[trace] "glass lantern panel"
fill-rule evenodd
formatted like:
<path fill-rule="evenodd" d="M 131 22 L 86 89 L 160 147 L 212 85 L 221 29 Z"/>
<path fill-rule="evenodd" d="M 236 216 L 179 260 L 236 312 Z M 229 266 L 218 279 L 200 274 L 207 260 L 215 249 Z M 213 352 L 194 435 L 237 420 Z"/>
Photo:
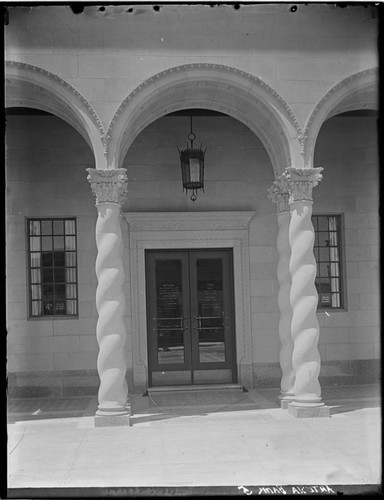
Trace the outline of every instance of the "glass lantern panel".
<path fill-rule="evenodd" d="M 189 159 L 190 171 L 190 182 L 200 182 L 200 160 L 195 158 L 191 158 Z"/>

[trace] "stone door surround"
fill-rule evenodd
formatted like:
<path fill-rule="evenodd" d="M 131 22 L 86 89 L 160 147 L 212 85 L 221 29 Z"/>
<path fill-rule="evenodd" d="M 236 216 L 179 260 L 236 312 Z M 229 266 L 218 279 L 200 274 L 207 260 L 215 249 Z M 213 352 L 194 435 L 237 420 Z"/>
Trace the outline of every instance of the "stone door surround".
<path fill-rule="evenodd" d="M 255 215 L 254 211 L 226 211 L 224 212 L 204 212 L 124 213 L 123 215 L 128 225 L 128 234 L 129 246 L 126 250 L 124 259 L 128 259 L 128 269 L 127 284 L 130 288 L 132 320 L 132 349 L 134 389 L 140 391 L 147 388 L 148 368 L 145 278 L 145 249 L 188 249 L 229 248 L 233 250 L 235 317 L 236 360 L 239 384 L 252 388 L 252 359 L 249 266 L 249 251 L 248 224 Z"/>

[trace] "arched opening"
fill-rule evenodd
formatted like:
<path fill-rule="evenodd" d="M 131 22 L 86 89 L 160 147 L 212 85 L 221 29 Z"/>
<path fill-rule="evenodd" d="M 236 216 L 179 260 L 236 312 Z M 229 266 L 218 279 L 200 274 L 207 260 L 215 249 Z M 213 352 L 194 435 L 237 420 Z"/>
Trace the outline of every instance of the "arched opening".
<path fill-rule="evenodd" d="M 68 123 L 79 132 L 91 149 L 95 157 L 103 156 L 103 150 L 102 137 L 104 132 L 103 126 L 96 113 L 90 104 L 76 89 L 56 75 L 38 67 L 13 61 L 6 61 L 6 108 L 20 107 L 38 110 L 55 115 Z"/>
<path fill-rule="evenodd" d="M 347 77 L 329 90 L 316 106 L 307 121 L 303 135 L 304 139 L 304 158 L 306 166 L 310 167 L 313 166 L 314 155 L 318 134 L 324 122 L 332 117 L 343 113 L 360 110 L 365 111 L 378 109 L 378 77 L 376 68 L 372 68 Z"/>
<path fill-rule="evenodd" d="M 129 194 L 124 210 L 129 229 L 130 248 L 129 253 L 130 269 L 127 275 L 132 296 L 132 304 L 129 309 L 132 320 L 133 343 L 132 348 L 133 386 L 145 386 L 147 378 L 142 372 L 144 365 L 150 373 L 150 358 L 153 336 L 147 338 L 147 328 L 150 323 L 145 323 L 151 298 L 144 295 L 146 276 L 145 256 L 147 251 L 187 252 L 190 259 L 195 249 L 209 253 L 229 248 L 233 254 L 234 293 L 236 308 L 231 311 L 236 326 L 231 341 L 237 344 L 232 353 L 237 353 L 236 363 L 231 373 L 237 373 L 239 382 L 252 387 L 251 336 L 262 336 L 262 331 L 257 329 L 258 314 L 251 315 L 249 302 L 242 286 L 250 282 L 253 302 L 259 304 L 257 294 L 267 280 L 266 268 L 275 277 L 275 263 L 277 222 L 275 211 L 268 198 L 268 190 L 274 179 L 270 156 L 261 141 L 250 128 L 227 114 L 200 108 L 188 108 L 162 116 L 154 121 L 138 134 L 130 146 L 122 164 L 127 170 Z M 197 144 L 207 148 L 205 159 L 205 193 L 199 193 L 195 203 L 183 192 L 178 147 L 184 147 L 190 129 L 190 113 L 193 113 L 193 127 Z M 270 362 L 278 356 L 278 313 L 269 310 L 271 321 L 267 326 L 269 337 L 277 339 L 266 353 L 264 346 L 255 342 L 253 356 L 257 361 Z M 248 257 L 244 254 L 249 251 L 254 273 L 250 277 Z M 275 285 L 270 278 L 268 285 L 273 291 Z M 181 378 L 186 384 L 191 378 Z M 193 287 L 192 277 L 188 284 Z M 222 380 L 229 383 L 232 378 Z"/>

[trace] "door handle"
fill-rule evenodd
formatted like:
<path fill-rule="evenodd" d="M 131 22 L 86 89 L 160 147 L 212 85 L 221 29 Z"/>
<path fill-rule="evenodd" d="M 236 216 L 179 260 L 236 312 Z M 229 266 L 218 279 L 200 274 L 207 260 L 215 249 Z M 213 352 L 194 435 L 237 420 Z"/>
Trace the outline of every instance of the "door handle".
<path fill-rule="evenodd" d="M 156 320 L 187 320 L 190 318 L 188 317 L 154 317 L 151 319 Z"/>
<path fill-rule="evenodd" d="M 189 330 L 189 325 L 184 326 L 184 321 L 190 320 L 189 319 L 189 317 L 152 317 L 152 321 L 160 322 L 160 326 L 158 326 L 151 329 L 155 332 L 162 331 L 176 331 L 183 330 L 181 331 Z M 163 321 L 180 321 L 180 325 L 179 327 L 175 326 L 170 327 L 166 326 L 165 327 L 161 327 L 161 321 L 165 320 Z"/>
<path fill-rule="evenodd" d="M 195 329 L 202 329 L 201 324 L 201 320 L 207 320 L 214 319 L 219 320 L 217 319 L 222 319 L 222 323 L 221 327 L 225 327 L 225 323 L 228 318 L 228 316 L 224 316 L 224 312 L 221 316 L 193 316 L 193 320 L 195 321 L 194 328 Z M 215 328 L 217 327 L 212 327 Z"/>

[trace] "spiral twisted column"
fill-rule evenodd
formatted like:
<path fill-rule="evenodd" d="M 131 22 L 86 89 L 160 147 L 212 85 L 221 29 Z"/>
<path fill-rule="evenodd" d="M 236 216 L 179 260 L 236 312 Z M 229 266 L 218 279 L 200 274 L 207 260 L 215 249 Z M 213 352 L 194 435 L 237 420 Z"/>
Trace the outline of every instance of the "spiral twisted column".
<path fill-rule="evenodd" d="M 281 392 L 279 397 L 281 401 L 281 407 L 285 409 L 288 408 L 288 404 L 293 398 L 294 372 L 292 364 L 293 343 L 291 335 L 292 310 L 290 302 L 291 277 L 289 269 L 289 265 L 291 253 L 289 242 L 289 233 L 290 211 L 288 203 L 288 192 L 286 191 L 281 179 L 277 179 L 268 190 L 270 200 L 276 204 L 278 225 L 277 247 L 279 258 L 277 269 L 277 276 L 279 284 L 278 301 L 278 305 L 280 313 L 279 327 L 280 347 L 279 359 L 282 373 L 281 384 Z"/>
<path fill-rule="evenodd" d="M 88 179 L 96 199 L 96 204 L 98 215 L 96 226 L 96 242 L 98 254 L 96 260 L 96 272 L 98 283 L 96 294 L 96 305 L 98 312 L 98 318 L 96 331 L 99 348 L 97 367 L 100 380 L 98 395 L 98 409 L 95 416 L 95 426 L 129 425 L 131 411 L 126 380 L 127 361 L 124 347 L 126 339 L 126 330 L 124 322 L 125 302 L 123 287 L 125 277 L 122 258 L 123 252 L 123 245 L 121 227 L 121 207 L 125 200 L 127 192 L 127 182 L 126 169 L 102 170 L 88 168 Z"/>
<path fill-rule="evenodd" d="M 314 230 L 311 219 L 312 213 L 312 190 L 322 179 L 321 168 L 300 169 L 288 168 L 282 175 L 282 180 L 289 193 L 289 202 L 291 217 L 289 228 L 289 241 L 291 249 L 291 255 L 289 267 L 292 281 L 290 295 L 290 301 L 292 310 L 291 334 L 293 342 L 292 362 L 295 378 L 293 389 L 294 394 L 293 400 L 288 406 L 288 412 L 297 417 L 312 417 L 329 416 L 329 408 L 324 405 L 321 398 L 321 389 L 318 379 L 320 371 L 320 355 L 318 350 L 319 326 L 316 314 L 318 301 L 318 294 L 315 286 L 316 268 L 316 263 L 313 251 L 314 239 Z"/>

